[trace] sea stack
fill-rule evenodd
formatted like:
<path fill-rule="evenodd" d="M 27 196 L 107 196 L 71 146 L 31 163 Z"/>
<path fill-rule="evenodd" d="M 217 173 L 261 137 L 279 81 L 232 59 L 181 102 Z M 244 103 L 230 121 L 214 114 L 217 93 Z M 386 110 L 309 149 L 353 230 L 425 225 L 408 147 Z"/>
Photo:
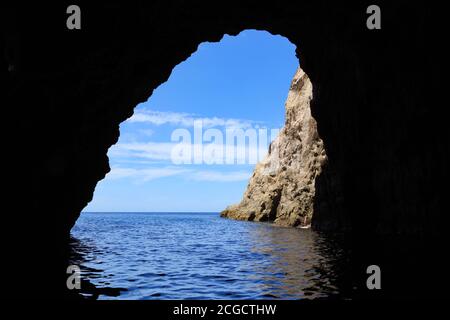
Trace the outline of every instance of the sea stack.
<path fill-rule="evenodd" d="M 306 227 L 310 225 L 313 212 L 313 204 L 315 192 L 315 179 L 320 173 L 322 167 L 327 160 L 323 143 L 318 134 L 316 122 L 311 114 L 310 103 L 312 96 L 312 83 L 302 69 L 298 68 L 292 81 L 285 106 L 285 124 L 276 138 L 271 144 L 267 156 L 257 164 L 240 203 L 231 205 L 221 212 L 221 216 L 234 219 L 253 221 L 270 221 L 283 226 Z"/>

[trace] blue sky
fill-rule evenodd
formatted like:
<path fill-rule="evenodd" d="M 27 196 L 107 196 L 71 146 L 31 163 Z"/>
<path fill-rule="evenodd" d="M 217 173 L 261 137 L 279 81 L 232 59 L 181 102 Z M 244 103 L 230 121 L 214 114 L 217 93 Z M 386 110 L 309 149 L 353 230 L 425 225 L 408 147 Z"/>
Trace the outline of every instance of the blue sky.
<path fill-rule="evenodd" d="M 165 212 L 219 212 L 228 205 L 240 201 L 254 167 L 254 163 L 234 164 L 175 164 L 171 155 L 175 142 L 170 138 L 174 130 L 180 129 L 194 134 L 193 122 L 201 120 L 205 130 L 211 128 L 219 130 L 225 134 L 225 128 L 232 127 L 247 129 L 282 128 L 284 120 L 284 104 L 291 80 L 298 66 L 298 61 L 295 55 L 295 46 L 284 37 L 272 35 L 264 31 L 246 30 L 236 36 L 225 35 L 219 43 L 202 43 L 192 56 L 174 68 L 168 81 L 155 89 L 149 100 L 136 106 L 134 115 L 120 126 L 121 135 L 117 144 L 111 147 L 108 153 L 112 170 L 105 178 L 97 184 L 93 200 L 83 211 L 102 211 L 135 212 L 142 211 Z"/>

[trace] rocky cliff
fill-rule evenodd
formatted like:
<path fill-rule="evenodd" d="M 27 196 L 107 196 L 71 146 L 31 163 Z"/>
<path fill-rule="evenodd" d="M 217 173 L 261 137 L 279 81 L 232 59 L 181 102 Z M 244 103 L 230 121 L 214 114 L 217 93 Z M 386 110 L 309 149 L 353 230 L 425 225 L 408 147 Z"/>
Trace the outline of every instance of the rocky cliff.
<path fill-rule="evenodd" d="M 299 68 L 292 81 L 285 107 L 285 125 L 275 140 L 271 143 L 268 154 L 256 167 L 245 192 L 242 201 L 238 204 L 229 206 L 221 213 L 222 217 L 253 221 L 273 221 L 277 224 L 287 226 L 310 226 L 312 216 L 315 190 L 315 178 L 321 171 L 322 166 L 326 160 L 326 156 L 322 141 L 318 135 L 316 121 L 311 115 L 310 104 L 312 97 L 312 85 L 310 80 L 303 70 Z"/>

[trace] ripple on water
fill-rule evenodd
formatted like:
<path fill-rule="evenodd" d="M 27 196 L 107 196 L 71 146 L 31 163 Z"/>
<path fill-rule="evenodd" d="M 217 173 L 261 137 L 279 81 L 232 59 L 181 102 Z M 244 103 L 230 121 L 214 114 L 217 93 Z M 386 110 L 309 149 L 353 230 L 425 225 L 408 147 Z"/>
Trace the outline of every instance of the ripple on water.
<path fill-rule="evenodd" d="M 216 214 L 192 213 L 187 214 L 141 213 L 83 213 L 72 230 L 74 263 L 81 265 L 83 278 L 99 288 L 123 288 L 116 298 L 100 293 L 99 299 L 295 299 L 323 297 L 340 294 L 339 285 L 344 270 L 345 252 L 336 240 L 326 238 L 308 229 L 280 228 L 267 224 L 235 221 L 221 218 Z"/>

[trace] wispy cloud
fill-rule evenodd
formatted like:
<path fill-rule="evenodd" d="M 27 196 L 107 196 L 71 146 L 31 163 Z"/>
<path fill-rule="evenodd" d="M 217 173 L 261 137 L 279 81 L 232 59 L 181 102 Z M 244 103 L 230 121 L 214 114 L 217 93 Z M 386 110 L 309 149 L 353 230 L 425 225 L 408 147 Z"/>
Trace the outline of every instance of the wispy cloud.
<path fill-rule="evenodd" d="M 202 153 L 203 164 L 235 164 L 233 163 L 242 164 L 246 163 L 255 164 L 257 160 L 262 160 L 267 153 L 268 146 L 251 146 L 244 144 L 239 144 L 229 145 L 210 143 L 202 144 L 185 144 L 185 148 L 191 149 L 191 160 L 194 156 L 194 150 L 200 150 Z M 182 144 L 173 142 L 150 142 L 142 143 L 136 142 L 134 143 L 119 143 L 113 146 L 109 151 L 109 156 L 115 160 L 124 159 L 130 160 L 135 159 L 141 159 L 157 161 L 168 161 L 178 164 L 173 157 L 173 151 L 175 147 L 183 146 Z M 223 150 L 222 156 L 215 155 L 211 155 L 209 150 Z M 221 162 L 215 162 L 212 160 L 221 160 Z"/>
<path fill-rule="evenodd" d="M 131 168 L 113 167 L 106 177 L 106 179 L 115 180 L 113 179 L 133 178 L 143 182 L 154 180 L 160 178 L 178 175 L 187 171 L 186 169 L 180 168 L 169 167 L 157 168 L 151 168 L 141 169 Z"/>
<path fill-rule="evenodd" d="M 202 117 L 187 113 L 167 112 L 149 110 L 143 109 L 145 110 L 137 110 L 132 117 L 127 120 L 128 122 L 135 123 L 139 122 L 150 123 L 156 125 L 168 125 L 190 127 L 194 125 L 194 121 L 201 121 L 204 128 L 217 127 L 222 127 L 246 129 L 260 123 L 255 121 L 241 119 L 214 117 Z"/>
<path fill-rule="evenodd" d="M 111 147 L 109 151 L 109 156 L 113 158 L 141 158 L 150 160 L 167 161 L 171 161 L 171 152 L 176 144 L 169 142 L 151 142 L 141 143 L 135 142 L 137 143 L 119 143 Z"/>
<path fill-rule="evenodd" d="M 186 180 L 195 181 L 224 182 L 244 181 L 249 179 L 251 172 L 243 171 L 236 171 L 226 172 L 211 170 L 197 170 L 187 169 L 184 167 L 157 167 L 140 169 L 138 168 L 113 167 L 110 172 L 106 177 L 107 180 L 114 180 L 127 178 L 131 178 L 137 182 L 145 182 L 161 178 L 175 176 L 179 176 Z"/>

